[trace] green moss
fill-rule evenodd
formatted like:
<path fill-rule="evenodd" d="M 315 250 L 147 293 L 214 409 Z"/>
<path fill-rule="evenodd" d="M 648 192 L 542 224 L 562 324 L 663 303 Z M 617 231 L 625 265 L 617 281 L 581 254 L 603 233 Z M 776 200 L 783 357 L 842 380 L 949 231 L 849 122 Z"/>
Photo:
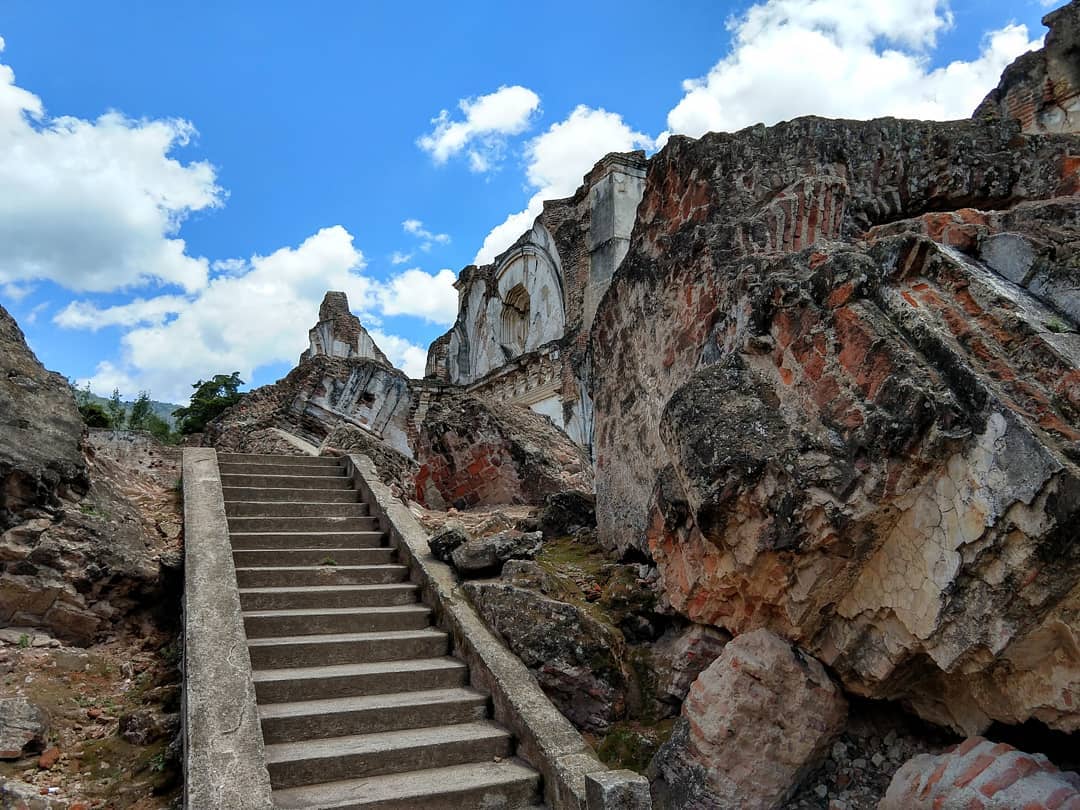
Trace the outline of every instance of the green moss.
<path fill-rule="evenodd" d="M 657 713 L 660 708 L 660 702 L 658 698 L 658 682 L 657 675 L 650 651 L 645 647 L 633 647 L 629 649 L 628 658 L 631 680 L 628 698 L 631 716 L 637 717 L 646 724 L 652 724 L 658 721 Z"/>
<path fill-rule="evenodd" d="M 566 536 L 546 541 L 536 561 L 551 574 L 558 575 L 578 572 L 589 577 L 596 577 L 601 573 L 601 569 L 610 562 L 599 547 L 593 544 L 583 543 L 570 536 Z"/>
<path fill-rule="evenodd" d="M 1056 317 L 1052 317 L 1045 322 L 1046 329 L 1052 332 L 1060 334 L 1070 331 L 1069 326 L 1062 320 Z"/>
<path fill-rule="evenodd" d="M 627 769 L 640 773 L 645 773 L 652 758 L 660 747 L 671 735 L 675 720 L 668 719 L 653 725 L 644 725 L 628 722 L 615 724 L 596 746 L 598 757 L 609 767 L 615 769 Z"/>

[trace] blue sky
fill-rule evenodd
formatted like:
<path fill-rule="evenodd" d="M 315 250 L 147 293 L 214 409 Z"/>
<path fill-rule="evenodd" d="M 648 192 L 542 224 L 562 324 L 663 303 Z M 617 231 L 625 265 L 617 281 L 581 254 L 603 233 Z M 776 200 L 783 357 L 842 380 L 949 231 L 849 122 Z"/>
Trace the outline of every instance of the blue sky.
<path fill-rule="evenodd" d="M 428 343 L 453 322 L 453 274 L 476 258 L 488 259 L 528 226 L 541 198 L 568 194 L 593 162 L 611 149 L 659 148 L 670 131 L 694 135 L 810 113 L 850 117 L 890 114 L 942 118 L 967 116 L 1008 61 L 1043 37 L 1040 18 L 1053 4 L 1024 0 L 768 0 L 732 3 L 685 0 L 667 9 L 639 2 L 467 3 L 250 2 L 106 3 L 0 0 L 0 304 L 14 314 L 43 363 L 100 391 L 149 389 L 156 398 L 179 400 L 197 377 L 238 370 L 255 385 L 272 381 L 294 365 L 325 288 L 345 288 L 355 309 L 396 363 L 416 375 Z"/>

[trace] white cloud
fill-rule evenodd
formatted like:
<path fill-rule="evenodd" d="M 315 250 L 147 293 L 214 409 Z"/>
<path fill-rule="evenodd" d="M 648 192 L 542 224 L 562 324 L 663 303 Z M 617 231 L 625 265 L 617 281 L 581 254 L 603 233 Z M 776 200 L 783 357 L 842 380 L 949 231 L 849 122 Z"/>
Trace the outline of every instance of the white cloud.
<path fill-rule="evenodd" d="M 434 244 L 449 244 L 451 240 L 450 235 L 443 233 L 436 233 L 424 228 L 422 220 L 410 219 L 403 220 L 402 225 L 403 230 L 421 240 L 420 249 L 425 252 L 429 252 L 432 248 Z M 395 254 L 395 256 L 399 256 L 403 254 Z"/>
<path fill-rule="evenodd" d="M 524 211 L 511 215 L 489 233 L 474 260 L 477 265 L 487 263 L 513 243 L 531 224 L 541 211 L 543 200 L 570 196 L 581 183 L 583 177 L 602 156 L 610 152 L 621 152 L 653 147 L 653 141 L 648 135 L 633 130 L 618 114 L 580 104 L 567 118 L 554 124 L 545 132 L 531 140 L 525 147 L 527 183 L 536 190 Z"/>
<path fill-rule="evenodd" d="M 430 154 L 437 164 L 443 164 L 452 157 L 465 152 L 469 160 L 470 169 L 475 172 L 490 171 L 500 160 L 504 150 L 507 136 L 520 134 L 528 129 L 540 107 L 540 100 L 536 92 L 521 86 L 501 86 L 496 92 L 474 98 L 461 99 L 458 105 L 464 116 L 463 120 L 452 121 L 448 110 L 443 110 L 432 120 L 433 130 L 417 140 L 418 146 Z"/>
<path fill-rule="evenodd" d="M 108 291 L 148 282 L 178 285 L 191 292 L 207 284 L 207 260 L 188 256 L 185 242 L 176 236 L 180 225 L 189 213 L 220 205 L 224 196 L 211 165 L 205 162 L 182 163 L 170 156 L 195 136 L 194 126 L 183 120 L 133 120 L 111 111 L 92 121 L 65 116 L 49 117 L 39 97 L 16 85 L 13 69 L 0 63 L 0 283 L 49 279 L 73 290 Z"/>
<path fill-rule="evenodd" d="M 130 327 L 123 337 L 120 362 L 103 362 L 89 381 L 94 390 L 109 391 L 118 386 L 126 395 L 145 388 L 161 399 L 183 401 L 190 395 L 190 383 L 213 374 L 239 370 L 242 378 L 250 381 L 255 368 L 277 362 L 294 362 L 306 345 L 307 332 L 314 322 L 320 301 L 327 289 L 344 290 L 353 307 L 362 311 L 371 302 L 371 281 L 358 272 L 365 266 L 362 254 L 353 246 L 352 236 L 341 226 L 321 230 L 296 247 L 281 248 L 269 256 L 253 256 L 242 272 L 216 277 L 193 297 L 164 296 L 101 309 L 82 302 L 72 303 L 53 319 L 60 326 L 90 329 L 112 324 Z"/>
<path fill-rule="evenodd" d="M 215 260 L 211 265 L 212 271 L 217 274 L 234 275 L 243 272 L 247 267 L 247 263 L 244 259 L 231 258 L 229 259 Z"/>
<path fill-rule="evenodd" d="M 399 251 L 395 251 L 391 256 L 390 260 L 393 265 L 398 265 L 408 263 L 412 258 L 413 254 Z"/>
<path fill-rule="evenodd" d="M 275 362 L 293 363 L 307 344 L 307 331 L 315 322 L 320 301 L 327 289 L 346 291 L 352 308 L 369 327 L 380 323 L 378 315 L 410 315 L 437 323 L 450 323 L 455 319 L 457 297 L 452 270 L 443 270 L 434 276 L 411 268 L 381 284 L 362 273 L 365 259 L 353 244 L 353 238 L 341 225 L 320 230 L 297 247 L 282 248 L 270 255 L 225 262 L 231 272 L 214 277 L 204 289 L 193 295 L 164 295 L 103 308 L 86 301 L 74 301 L 52 318 L 59 327 L 94 331 L 111 325 L 124 328 L 119 359 L 100 362 L 93 376 L 78 382 L 102 393 L 118 388 L 127 396 L 147 389 L 160 399 L 186 402 L 193 381 L 236 370 L 249 382 L 255 369 Z M 426 349 L 398 336 L 371 329 L 373 337 L 394 364 L 412 376 L 423 376 Z"/>
<path fill-rule="evenodd" d="M 54 317 L 54 323 L 64 328 L 79 329 L 94 331 L 110 326 L 133 327 L 143 325 L 161 325 L 169 315 L 175 315 L 185 310 L 189 305 L 189 300 L 182 296 L 163 295 L 149 299 L 137 298 L 126 304 L 101 309 L 86 301 L 73 301 Z"/>
<path fill-rule="evenodd" d="M 968 117 L 990 89 L 996 85 L 1003 68 L 1022 52 L 1039 46 L 1023 25 L 1010 25 L 986 35 L 979 58 L 931 69 L 929 56 L 939 35 L 953 25 L 946 0 L 771 0 L 752 6 L 746 14 L 729 22 L 733 49 L 703 77 L 684 81 L 684 96 L 668 115 L 669 132 L 699 136 L 708 131 L 732 131 L 761 122 L 770 124 L 804 115 L 866 119 L 881 116 L 944 120 Z"/>
<path fill-rule="evenodd" d="M 442 269 L 434 276 L 416 267 L 404 271 L 379 288 L 376 293 L 381 313 L 385 315 L 410 315 L 422 318 L 433 323 L 449 325 L 456 319 L 458 298 L 457 291 L 453 286 L 457 276 L 451 269 Z"/>
<path fill-rule="evenodd" d="M 395 366 L 403 371 L 411 378 L 419 379 L 423 377 L 426 369 L 427 349 L 398 336 L 387 334 L 377 329 L 372 329 L 368 331 L 376 343 L 384 352 Z"/>
<path fill-rule="evenodd" d="M 0 285 L 0 294 L 9 299 L 16 302 L 20 301 L 33 291 L 33 286 L 13 283 Z"/>
<path fill-rule="evenodd" d="M 47 302 L 42 302 L 33 307 L 21 320 L 26 324 L 34 324 L 40 315 L 46 311 L 51 305 Z"/>

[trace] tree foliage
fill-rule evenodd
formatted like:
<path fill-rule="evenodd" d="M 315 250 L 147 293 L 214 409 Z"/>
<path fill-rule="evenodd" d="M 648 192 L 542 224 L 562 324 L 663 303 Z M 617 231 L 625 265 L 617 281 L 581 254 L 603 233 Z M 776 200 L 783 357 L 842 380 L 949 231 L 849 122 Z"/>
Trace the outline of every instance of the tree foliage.
<path fill-rule="evenodd" d="M 208 381 L 200 380 L 192 385 L 194 392 L 188 405 L 172 412 L 177 421 L 178 432 L 185 435 L 202 432 L 208 422 L 239 401 L 242 396 L 237 389 L 243 384 L 238 371 L 228 375 L 218 374 Z"/>
<path fill-rule="evenodd" d="M 103 407 L 99 403 L 93 402 L 85 402 L 77 406 L 84 422 L 88 427 L 99 428 L 108 428 L 112 427 L 111 420 Z"/>
<path fill-rule="evenodd" d="M 153 414 L 152 403 L 148 392 L 142 390 L 133 404 L 127 418 L 127 425 L 130 430 L 149 430 L 150 418 Z"/>
<path fill-rule="evenodd" d="M 109 400 L 106 404 L 105 409 L 109 417 L 111 425 L 114 429 L 119 429 L 123 428 L 125 421 L 126 410 L 120 396 L 118 389 L 115 387 Z"/>

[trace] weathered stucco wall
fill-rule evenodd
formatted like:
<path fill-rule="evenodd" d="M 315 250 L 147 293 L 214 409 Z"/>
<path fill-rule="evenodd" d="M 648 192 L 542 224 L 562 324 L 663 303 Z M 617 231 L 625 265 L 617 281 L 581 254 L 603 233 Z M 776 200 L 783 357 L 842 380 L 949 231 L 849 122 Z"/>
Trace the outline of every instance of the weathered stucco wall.
<path fill-rule="evenodd" d="M 453 328 L 430 347 L 426 372 L 430 378 L 466 386 L 477 396 L 524 405 L 549 417 L 582 446 L 587 446 L 591 433 L 591 415 L 572 353 L 581 353 L 598 304 L 627 249 L 644 185 L 644 154 L 638 153 L 608 155 L 595 166 L 573 198 L 548 202 L 530 230 L 490 265 L 464 268 L 458 280 L 459 316 Z"/>

